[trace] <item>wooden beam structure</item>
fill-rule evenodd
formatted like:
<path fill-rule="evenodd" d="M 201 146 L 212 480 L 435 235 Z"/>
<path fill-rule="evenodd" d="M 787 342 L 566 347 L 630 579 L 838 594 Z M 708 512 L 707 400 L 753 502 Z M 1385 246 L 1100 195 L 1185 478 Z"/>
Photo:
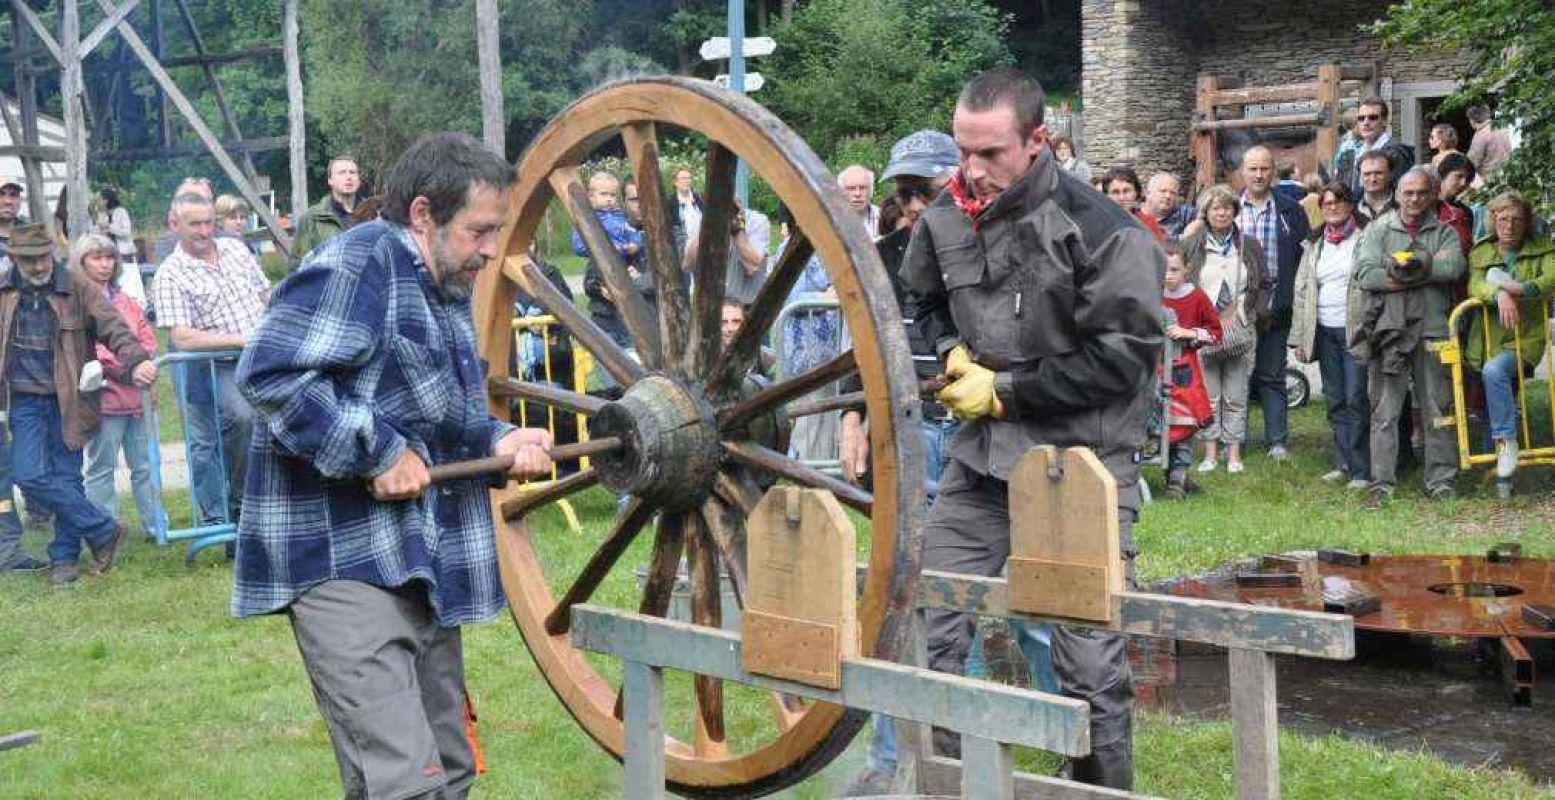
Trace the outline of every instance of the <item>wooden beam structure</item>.
<path fill-rule="evenodd" d="M 89 150 L 89 156 L 93 161 L 116 162 L 148 160 L 206 155 L 207 149 L 201 145 L 185 146 L 126 148 L 99 150 L 95 149 Z M 239 142 L 223 142 L 223 146 L 232 150 L 239 150 L 251 153 L 260 153 L 287 148 L 291 140 L 287 136 L 274 136 L 249 139 Z"/>
<path fill-rule="evenodd" d="M 298 0 L 284 0 L 282 30 L 288 101 L 289 155 L 289 168 L 292 191 L 292 215 L 294 230 L 304 210 L 308 207 L 305 151 L 306 135 L 304 109 L 304 99 L 299 44 Z"/>
<path fill-rule="evenodd" d="M 243 138 L 241 131 L 231 111 L 213 65 L 207 60 L 201 60 L 199 64 L 205 75 L 228 135 L 233 141 L 241 142 Z M 185 0 L 175 0 L 178 12 L 195 50 L 196 56 L 202 59 L 207 55 L 203 37 L 193 19 Z M 242 153 L 244 172 L 250 181 L 256 180 L 257 176 L 250 153 L 244 149 Z"/>
<path fill-rule="evenodd" d="M 499 14 L 496 0 L 475 0 L 480 92 L 481 96 L 483 141 L 487 147 L 505 159 L 505 117 L 503 107 L 501 56 L 499 42 Z"/>

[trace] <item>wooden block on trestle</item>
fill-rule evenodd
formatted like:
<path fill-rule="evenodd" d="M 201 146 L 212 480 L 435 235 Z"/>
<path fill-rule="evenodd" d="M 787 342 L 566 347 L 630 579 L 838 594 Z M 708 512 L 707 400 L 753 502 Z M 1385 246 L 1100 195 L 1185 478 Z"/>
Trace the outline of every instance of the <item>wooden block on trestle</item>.
<path fill-rule="evenodd" d="M 750 672 L 831 689 L 841 688 L 841 660 L 859 655 L 855 592 L 856 550 L 854 527 L 837 500 L 829 492 L 781 485 L 768 491 L 748 519 L 748 584 L 743 615 L 743 667 Z"/>
<path fill-rule="evenodd" d="M 1089 448 L 1069 448 L 1061 453 L 1055 446 L 1034 447 L 1017 463 L 1009 482 L 1009 511 L 1011 522 L 1011 555 L 1009 561 L 1009 608 L 1016 611 L 1037 615 L 1106 622 L 1112 618 L 1112 595 L 1123 590 L 1124 572 L 1120 554 L 1116 482 Z"/>

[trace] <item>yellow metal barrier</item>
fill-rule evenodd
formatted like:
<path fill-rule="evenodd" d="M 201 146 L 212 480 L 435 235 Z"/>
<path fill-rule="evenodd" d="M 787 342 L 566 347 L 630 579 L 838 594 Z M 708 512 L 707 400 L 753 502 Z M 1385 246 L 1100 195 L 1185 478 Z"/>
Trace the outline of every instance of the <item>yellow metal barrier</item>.
<path fill-rule="evenodd" d="M 541 356 L 540 381 L 555 383 L 551 352 L 551 328 L 559 324 L 553 316 L 543 315 L 516 318 L 512 321 L 515 355 L 528 352 L 526 337 L 538 337 Z M 573 347 L 571 351 L 573 356 L 573 391 L 586 394 L 588 377 L 593 367 L 593 357 L 586 349 Z M 582 528 L 574 509 L 565 498 L 555 503 L 564 515 L 570 530 L 576 534 L 581 534 Z M 537 479 L 523 482 L 519 489 L 533 491 L 554 482 L 558 477 L 557 467 L 553 464 L 549 479 Z M 547 405 L 545 412 L 545 428 L 550 431 L 554 439 L 557 434 L 557 410 Z M 578 442 L 588 441 L 587 417 L 583 414 L 575 414 Z M 518 405 L 519 417 L 517 425 L 530 428 L 527 402 L 520 401 Z M 580 458 L 580 470 L 589 468 L 589 457 Z"/>
<path fill-rule="evenodd" d="M 1496 460 L 1495 451 L 1474 453 L 1471 448 L 1464 377 L 1466 366 L 1467 337 L 1474 335 L 1475 327 L 1479 330 L 1486 360 L 1491 357 L 1490 327 L 1483 316 L 1497 311 L 1478 298 L 1468 298 L 1455 307 L 1448 318 L 1449 338 L 1435 347 L 1442 364 L 1449 368 L 1452 380 L 1454 413 L 1453 419 L 1436 421 L 1438 425 L 1452 425 L 1456 428 L 1460 468 L 1467 469 L 1474 465 L 1493 464 Z M 1523 364 L 1523 344 L 1520 324 L 1512 329 L 1514 357 L 1518 363 L 1516 398 L 1519 412 L 1520 438 L 1519 466 L 1555 464 L 1555 446 L 1535 447 L 1531 435 L 1527 405 L 1526 376 Z M 1555 343 L 1555 336 L 1551 335 L 1551 308 L 1546 304 L 1538 322 L 1544 326 L 1545 346 L 1540 360 L 1555 366 L 1551 353 Z M 1551 439 L 1555 441 L 1555 380 L 1546 380 L 1552 415 Z M 1477 310 L 1482 316 L 1478 323 L 1465 327 L 1460 324 L 1465 315 Z"/>

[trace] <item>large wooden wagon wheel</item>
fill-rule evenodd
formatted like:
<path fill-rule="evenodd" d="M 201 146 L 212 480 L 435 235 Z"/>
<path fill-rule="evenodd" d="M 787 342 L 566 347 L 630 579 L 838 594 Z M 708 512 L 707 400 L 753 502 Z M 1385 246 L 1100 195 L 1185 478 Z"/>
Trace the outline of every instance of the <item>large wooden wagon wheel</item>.
<path fill-rule="evenodd" d="M 553 690 L 589 735 L 619 759 L 624 748 L 618 685 L 602 676 L 568 640 L 569 608 L 594 594 L 637 536 L 652 527 L 654 541 L 638 608 L 645 614 L 665 615 L 683 551 L 689 564 L 693 622 L 720 624 L 718 574 L 725 569 L 739 592 L 745 581 L 744 520 L 766 485 L 777 479 L 830 491 L 845 505 L 867 516 L 869 571 L 860 602 L 861 647 L 877 657 L 896 658 L 904 645 L 918 569 L 923 463 L 916 381 L 891 285 L 857 216 L 848 210 L 822 162 L 787 126 L 755 103 L 702 81 L 658 77 L 614 83 L 580 98 L 538 135 L 521 159 L 498 269 L 481 274 L 475 314 L 491 375 L 491 407 L 502 414 L 516 397 L 588 415 L 591 437 L 620 437 L 624 446 L 540 492 L 494 491 L 503 584 L 523 638 Z M 699 797 L 753 796 L 774 791 L 816 772 L 845 748 L 864 721 L 862 713 L 774 694 L 765 704 L 771 733 L 753 743 L 726 739 L 722 682 L 694 678 L 695 734 L 666 741 L 667 775 L 672 791 Z M 793 214 L 795 233 L 749 311 L 745 326 L 725 350 L 719 332 L 729 238 L 705 236 L 686 291 L 668 220 L 674 211 L 657 139 L 672 128 L 700 133 L 709 140 L 702 231 L 729 230 L 737 157 L 767 182 Z M 856 373 L 862 378 L 871 425 L 873 495 L 788 458 L 765 432 L 784 422 L 787 402 Z M 812 252 L 819 255 L 837 289 L 853 348 L 821 367 L 762 388 L 746 380 L 779 312 Z M 513 297 L 519 286 L 538 300 L 625 390 L 614 403 L 508 377 Z M 546 209 L 555 200 L 566 210 L 598 265 L 627 325 L 638 360 L 633 359 L 547 282 L 528 256 Z M 619 137 L 636 176 L 644 219 L 647 263 L 657 281 L 657 312 L 630 287 L 629 274 L 588 205 L 579 165 Z M 550 577 L 524 518 L 529 512 L 596 484 L 630 497 L 585 567 Z"/>

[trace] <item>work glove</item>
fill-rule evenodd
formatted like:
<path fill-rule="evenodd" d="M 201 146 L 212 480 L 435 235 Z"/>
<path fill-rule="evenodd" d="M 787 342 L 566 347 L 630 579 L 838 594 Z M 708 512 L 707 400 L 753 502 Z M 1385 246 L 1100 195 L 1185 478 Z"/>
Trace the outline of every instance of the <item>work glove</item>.
<path fill-rule="evenodd" d="M 964 345 L 958 345 L 949 352 L 946 362 L 946 376 L 951 382 L 937 394 L 937 399 L 957 417 L 964 420 L 972 420 L 990 416 L 997 418 L 1003 417 L 1003 408 L 995 391 L 995 372 L 973 362 Z"/>

